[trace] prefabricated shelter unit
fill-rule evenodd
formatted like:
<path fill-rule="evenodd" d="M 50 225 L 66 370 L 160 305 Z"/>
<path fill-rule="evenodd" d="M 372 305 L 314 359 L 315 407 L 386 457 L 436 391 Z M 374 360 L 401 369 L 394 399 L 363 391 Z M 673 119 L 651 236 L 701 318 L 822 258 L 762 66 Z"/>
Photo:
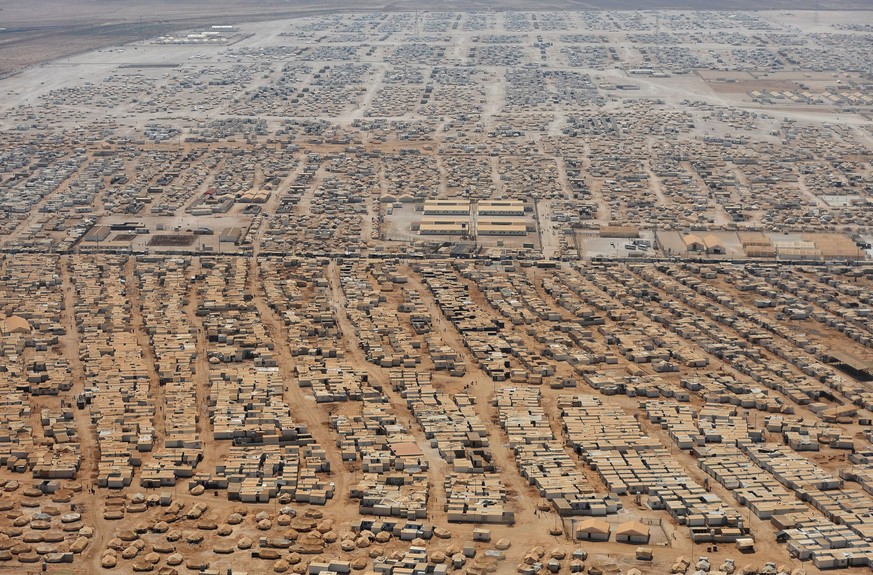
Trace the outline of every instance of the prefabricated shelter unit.
<path fill-rule="evenodd" d="M 519 200 L 480 200 L 477 205 L 477 212 L 479 216 L 523 216 L 525 213 L 525 205 L 523 201 Z"/>
<path fill-rule="evenodd" d="M 426 215 L 468 215 L 470 212 L 470 202 L 467 200 L 425 200 L 422 212 Z"/>
<path fill-rule="evenodd" d="M 528 232 L 527 225 L 523 222 L 511 219 L 480 218 L 477 223 L 477 235 L 484 235 L 525 236 Z"/>

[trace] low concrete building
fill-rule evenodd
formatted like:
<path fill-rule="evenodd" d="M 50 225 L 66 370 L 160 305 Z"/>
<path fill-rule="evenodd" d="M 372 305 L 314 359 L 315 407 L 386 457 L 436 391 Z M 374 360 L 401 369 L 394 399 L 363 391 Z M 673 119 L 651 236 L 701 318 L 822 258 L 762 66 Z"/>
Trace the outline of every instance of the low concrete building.
<path fill-rule="evenodd" d="M 463 235 L 469 231 L 470 225 L 468 221 L 460 219 L 423 219 L 419 227 L 419 233 L 422 235 Z"/>
<path fill-rule="evenodd" d="M 524 222 L 511 219 L 480 219 L 477 223 L 477 231 L 478 235 L 492 235 L 523 236 L 528 233 L 527 226 Z"/>
<path fill-rule="evenodd" d="M 519 200 L 480 200 L 477 205 L 477 212 L 479 216 L 523 216 L 525 213 L 525 205 L 523 201 Z"/>
<path fill-rule="evenodd" d="M 424 215 L 468 215 L 470 212 L 470 202 L 467 200 L 428 200 L 424 202 L 423 211 Z"/>

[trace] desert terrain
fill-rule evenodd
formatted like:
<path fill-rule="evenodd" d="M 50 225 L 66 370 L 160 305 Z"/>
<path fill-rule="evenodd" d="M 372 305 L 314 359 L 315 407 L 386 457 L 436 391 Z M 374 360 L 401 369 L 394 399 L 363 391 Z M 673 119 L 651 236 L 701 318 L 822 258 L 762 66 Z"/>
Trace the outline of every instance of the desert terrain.
<path fill-rule="evenodd" d="M 424 573 L 761 574 L 868 573 L 873 562 L 873 77 L 873 14 L 850 2 L 828 11 L 794 3 L 759 12 L 744 4 L 664 6 L 660 10 L 554 1 L 531 11 L 506 3 L 246 4 L 155 3 L 98 2 L 31 6 L 1 1 L 0 173 L 0 573 Z"/>

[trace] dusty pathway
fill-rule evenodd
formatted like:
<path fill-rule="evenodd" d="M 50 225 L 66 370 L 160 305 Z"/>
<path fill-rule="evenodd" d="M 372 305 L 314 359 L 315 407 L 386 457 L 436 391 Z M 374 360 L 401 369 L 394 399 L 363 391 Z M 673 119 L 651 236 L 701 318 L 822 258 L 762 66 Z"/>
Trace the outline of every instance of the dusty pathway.
<path fill-rule="evenodd" d="M 100 455 L 99 444 L 96 439 L 95 428 L 91 423 L 88 410 L 74 409 L 73 413 L 76 430 L 82 450 L 78 480 L 83 486 L 82 493 L 74 499 L 82 502 L 76 507 L 83 516 L 83 524 L 94 527 L 94 534 L 85 553 L 91 569 L 96 570 L 99 566 L 99 552 L 110 532 L 111 528 L 103 518 L 99 508 L 104 497 L 104 493 L 90 493 L 96 485 Z M 75 396 L 85 391 L 85 377 L 84 368 L 79 357 L 80 336 L 75 317 L 75 309 L 76 293 L 69 267 L 69 256 L 64 256 L 59 259 L 59 268 L 63 301 L 61 320 L 65 332 L 59 339 L 62 353 L 67 360 L 72 371 L 73 384 L 68 396 L 75 402 Z"/>
<path fill-rule="evenodd" d="M 153 425 L 155 434 L 153 452 L 160 451 L 165 442 L 166 432 L 166 406 L 165 387 L 161 385 L 157 373 L 155 353 L 150 341 L 144 322 L 142 306 L 142 296 L 138 278 L 135 273 L 136 261 L 134 257 L 129 257 L 124 267 L 125 292 L 128 298 L 131 316 L 131 329 L 135 334 L 138 346 L 142 353 L 144 363 L 148 372 L 149 380 L 149 396 L 154 399 L 155 412 L 153 419 Z"/>
<path fill-rule="evenodd" d="M 349 507 L 348 486 L 352 481 L 348 470 L 341 459 L 340 453 L 335 447 L 335 439 L 330 433 L 328 409 L 316 408 L 315 398 L 308 394 L 297 384 L 294 372 L 295 361 L 292 355 L 286 327 L 277 313 L 267 304 L 263 290 L 258 259 L 253 257 L 248 259 L 247 291 L 253 295 L 253 301 L 265 328 L 275 345 L 273 350 L 284 384 L 285 393 L 284 400 L 289 405 L 295 421 L 305 424 L 316 443 L 325 449 L 331 468 L 331 477 L 335 484 L 335 494 L 325 507 L 332 517 L 340 518 L 336 514 L 347 508 L 354 513 L 346 513 L 348 520 L 357 512 L 357 506 Z"/>

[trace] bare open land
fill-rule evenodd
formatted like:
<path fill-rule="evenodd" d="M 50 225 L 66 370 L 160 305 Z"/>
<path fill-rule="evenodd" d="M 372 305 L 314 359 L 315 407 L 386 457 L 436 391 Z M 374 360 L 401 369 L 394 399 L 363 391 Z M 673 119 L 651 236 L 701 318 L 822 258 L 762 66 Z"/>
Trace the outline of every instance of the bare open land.
<path fill-rule="evenodd" d="M 137 0 L 0 0 L 0 78 L 32 65 L 69 55 L 116 44 L 121 44 L 183 29 L 188 26 L 203 26 L 219 20 L 253 21 L 363 10 L 384 11 L 433 10 L 433 3 L 419 0 L 395 1 L 350 2 L 346 0 L 199 0 L 152 0 L 145 2 Z M 764 4 L 750 0 L 730 0 L 714 3 L 709 0 L 547 0 L 535 2 L 537 10 L 652 10 L 659 9 L 682 10 L 812 10 L 845 11 L 870 9 L 866 0 L 831 0 L 824 5 L 818 0 L 771 0 Z M 486 10 L 524 10 L 532 8 L 529 1 L 520 0 L 441 0 L 438 9 L 467 11 Z"/>

